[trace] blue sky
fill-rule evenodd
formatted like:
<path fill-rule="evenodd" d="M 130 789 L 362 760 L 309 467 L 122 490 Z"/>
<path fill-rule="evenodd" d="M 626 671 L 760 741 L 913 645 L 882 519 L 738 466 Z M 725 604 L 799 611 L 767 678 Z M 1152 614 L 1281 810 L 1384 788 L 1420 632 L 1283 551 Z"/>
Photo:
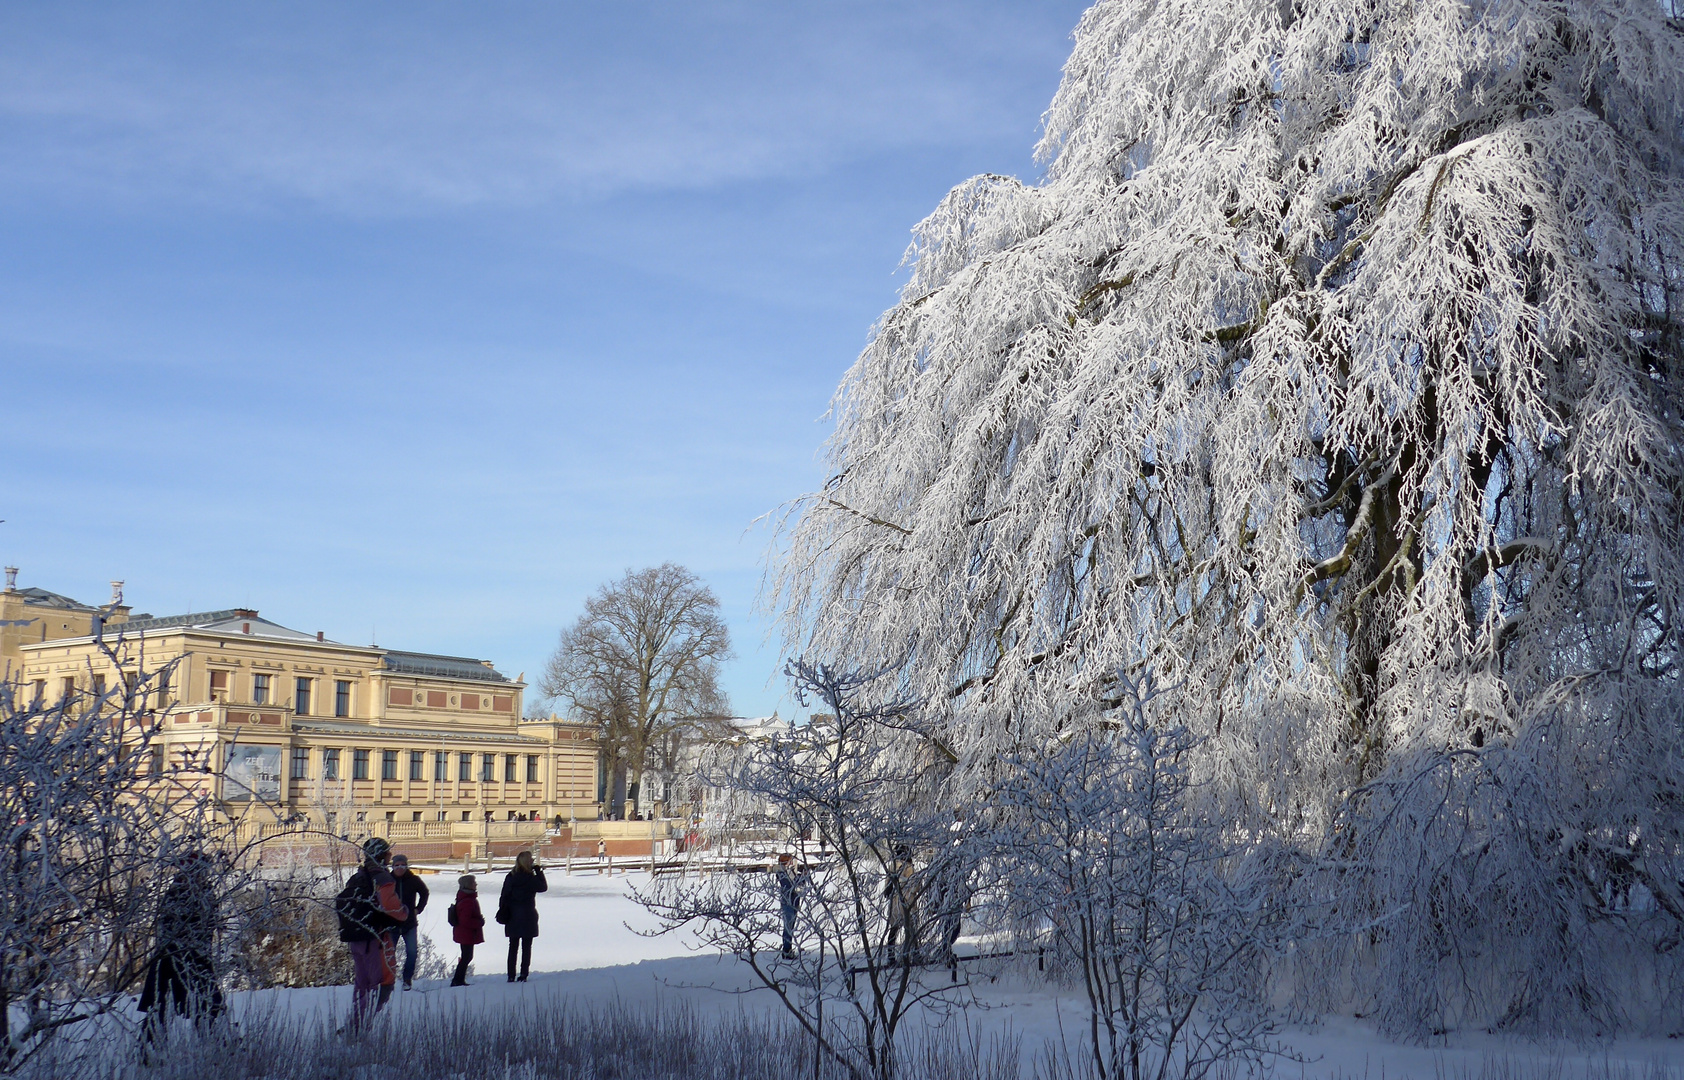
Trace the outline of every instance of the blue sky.
<path fill-rule="evenodd" d="M 532 681 L 588 593 L 625 570 L 671 560 L 697 571 L 721 599 L 737 648 L 724 682 L 738 713 L 788 712 L 779 651 L 754 609 L 769 535 L 754 520 L 819 482 L 827 400 L 896 289 L 909 230 L 951 186 L 980 171 L 1037 176 L 1031 154 L 1081 3 L 786 3 L 87 5 L 0 2 L 0 560 L 22 567 L 20 581 L 100 602 L 121 577 L 130 603 L 156 614 L 245 605 L 289 626 L 346 641 L 484 657 Z"/>

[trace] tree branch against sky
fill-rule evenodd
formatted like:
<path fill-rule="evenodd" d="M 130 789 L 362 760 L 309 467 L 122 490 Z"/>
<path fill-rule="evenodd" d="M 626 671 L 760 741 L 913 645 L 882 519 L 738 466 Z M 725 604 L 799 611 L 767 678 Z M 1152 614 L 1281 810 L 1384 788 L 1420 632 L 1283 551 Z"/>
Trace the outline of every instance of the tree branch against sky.
<path fill-rule="evenodd" d="M 718 684 L 720 664 L 731 657 L 730 637 L 714 594 L 692 572 L 671 563 L 634 572 L 603 586 L 586 603 L 585 612 L 564 633 L 541 678 L 542 693 L 561 700 L 574 715 L 598 726 L 610 758 L 610 784 L 623 767 L 630 776 L 628 799 L 636 806 L 640 780 L 653 750 L 663 738 L 694 725 L 699 717 L 714 717 L 729 712 Z"/>

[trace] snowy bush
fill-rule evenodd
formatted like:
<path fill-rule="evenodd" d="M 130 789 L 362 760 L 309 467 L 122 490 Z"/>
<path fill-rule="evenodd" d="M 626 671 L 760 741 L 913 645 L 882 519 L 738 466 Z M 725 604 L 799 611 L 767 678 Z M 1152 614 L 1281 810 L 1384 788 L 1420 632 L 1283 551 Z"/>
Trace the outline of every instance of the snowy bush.
<path fill-rule="evenodd" d="M 851 1075 L 886 1078 L 903 1075 L 903 1025 L 915 1012 L 925 1019 L 963 1002 L 966 989 L 942 967 L 931 977 L 925 962 L 939 958 L 931 930 L 937 893 L 925 883 L 948 875 L 943 860 L 953 859 L 948 820 L 939 811 L 934 791 L 944 770 L 932 767 L 907 731 L 916 725 L 916 706 L 897 697 L 879 701 L 883 680 L 871 674 L 843 673 L 795 662 L 789 665 L 799 700 L 822 702 L 829 717 L 793 730 L 788 738 L 752 744 L 729 757 L 730 774 L 707 777 L 751 816 L 731 826 L 753 832 L 811 833 L 779 849 L 816 864 L 804 881 L 791 955 L 781 954 L 779 871 L 662 879 L 639 891 L 637 900 L 660 918 L 667 931 L 690 925 L 701 941 L 739 957 L 778 999 L 811 1042 L 809 1057 L 841 1066 Z"/>
<path fill-rule="evenodd" d="M 0 849 L 0 1064 L 20 1064 L 64 1029 L 110 1012 L 134 990 L 152 954 L 151 932 L 157 905 L 179 858 L 203 848 L 194 778 L 150 772 L 158 721 L 145 707 L 153 686 L 170 672 L 146 671 L 102 694 L 69 693 L 51 701 L 17 680 L 0 680 L 0 806 L 4 811 L 4 845 Z"/>
<path fill-rule="evenodd" d="M 1185 726 L 1149 723 L 1145 709 L 1153 694 L 1148 683 L 1108 720 L 1078 729 L 1041 753 L 1008 761 L 1008 778 L 996 795 L 1000 827 L 992 836 L 994 861 L 1003 871 L 1005 912 L 1016 922 L 1019 953 L 1043 955 L 1054 977 L 1083 990 L 1089 1004 L 1088 1038 L 1093 1075 L 1103 1080 L 1190 1080 L 1260 1068 L 1278 1052 L 1264 974 L 1278 913 L 1271 911 L 1271 877 L 1244 855 L 1231 856 L 1220 827 L 1190 797 L 1189 760 L 1197 744 Z"/>

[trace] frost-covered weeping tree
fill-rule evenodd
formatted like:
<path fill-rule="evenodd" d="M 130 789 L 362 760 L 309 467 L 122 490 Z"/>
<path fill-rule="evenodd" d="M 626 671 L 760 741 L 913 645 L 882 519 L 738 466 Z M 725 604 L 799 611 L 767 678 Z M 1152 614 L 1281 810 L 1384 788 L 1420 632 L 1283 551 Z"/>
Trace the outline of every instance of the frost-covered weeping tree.
<path fill-rule="evenodd" d="M 960 184 L 915 231 L 910 280 L 837 393 L 830 480 L 789 518 L 774 593 L 795 648 L 846 666 L 900 662 L 910 693 L 944 709 L 933 737 L 964 778 L 985 782 L 997 756 L 1103 714 L 1114 693 L 1108 672 L 1149 670 L 1182 687 L 1181 717 L 1205 742 L 1203 769 L 1232 812 L 1312 848 L 1347 804 L 1359 813 L 1325 854 L 1375 869 L 1355 875 L 1379 919 L 1409 909 L 1429 973 L 1490 958 L 1445 912 L 1488 928 L 1516 910 L 1502 890 L 1438 905 L 1410 892 L 1409 859 L 1453 866 L 1502 853 L 1504 889 L 1544 888 L 1552 900 L 1529 908 L 1564 942 L 1574 921 L 1621 928 L 1677 910 L 1671 865 L 1680 837 L 1679 630 L 1684 578 L 1684 28 L 1665 0 L 1242 0 L 1220 5 L 1105 0 L 1085 14 L 1040 146 L 1048 171 L 1036 187 L 989 175 Z M 1484 1001 L 1464 969 L 1456 995 L 1497 1016 L 1539 1016 L 1523 1001 Z M 1385 1014 L 1418 1031 L 1435 1010 L 1401 1006 Z M 1659 898 L 1623 907 L 1622 874 Z"/>

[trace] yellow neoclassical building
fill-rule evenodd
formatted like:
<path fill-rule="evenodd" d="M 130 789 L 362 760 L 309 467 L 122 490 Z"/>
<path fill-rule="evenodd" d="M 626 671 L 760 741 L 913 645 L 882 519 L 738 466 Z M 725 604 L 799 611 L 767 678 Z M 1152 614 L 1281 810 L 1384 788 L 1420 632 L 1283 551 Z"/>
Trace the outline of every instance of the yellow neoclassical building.
<path fill-rule="evenodd" d="M 195 764 L 213 775 L 214 797 L 230 819 L 262 825 L 300 815 L 333 833 L 382 833 L 396 840 L 457 841 L 531 838 L 547 823 L 595 822 L 600 813 L 598 744 L 592 729 L 556 718 L 522 720 L 524 682 L 499 673 L 489 661 L 338 643 L 265 620 L 254 610 L 235 608 L 165 617 L 134 615 L 121 604 L 120 583 L 114 583 L 113 604 L 99 609 L 41 589 L 18 589 L 11 568 L 0 602 L 0 668 L 37 696 L 98 694 L 143 670 L 171 669 L 167 685 L 154 679 L 144 705 L 162 719 L 162 751 L 155 768 Z"/>

